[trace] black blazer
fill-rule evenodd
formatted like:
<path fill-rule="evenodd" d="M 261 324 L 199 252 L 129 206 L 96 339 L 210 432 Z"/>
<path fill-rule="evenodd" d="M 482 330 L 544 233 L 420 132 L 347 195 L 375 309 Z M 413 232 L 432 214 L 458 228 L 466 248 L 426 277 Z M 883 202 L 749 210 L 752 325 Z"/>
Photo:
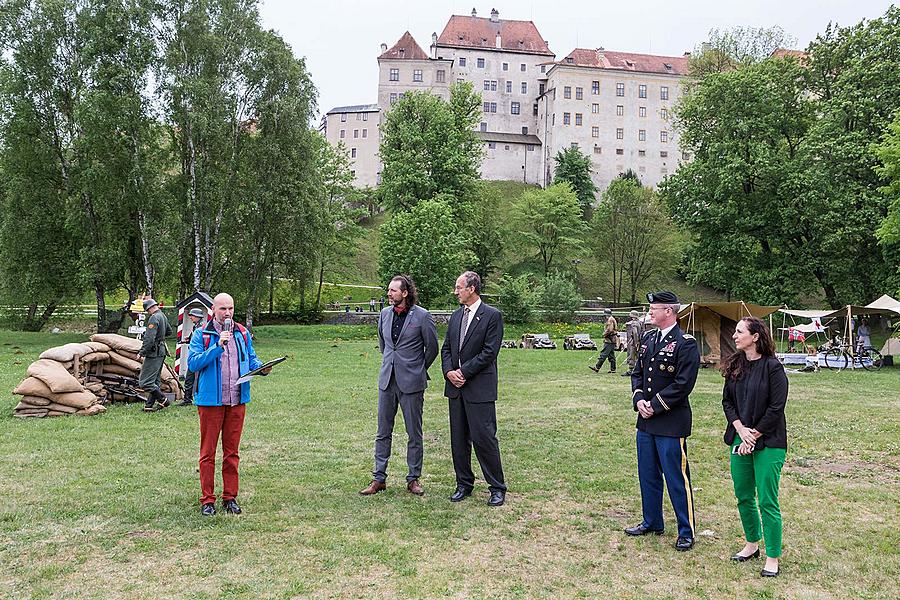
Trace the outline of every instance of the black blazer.
<path fill-rule="evenodd" d="M 498 375 L 496 361 L 502 343 L 503 333 L 503 321 L 500 311 L 482 302 L 476 313 L 471 318 L 462 348 L 459 347 L 459 333 L 464 307 L 461 307 L 453 313 L 450 319 L 447 334 L 441 349 L 442 371 L 445 376 L 445 388 L 444 395 L 449 398 L 461 397 L 467 403 L 480 403 L 495 402 L 497 398 Z M 446 373 L 460 367 L 467 382 L 461 388 L 457 388 L 446 379 Z"/>
<path fill-rule="evenodd" d="M 636 428 L 649 434 L 676 437 L 687 437 L 691 434 L 692 418 L 689 396 L 694 387 L 699 369 L 700 357 L 696 340 L 691 335 L 683 333 L 677 323 L 660 343 L 656 342 L 657 330 L 649 332 L 643 337 L 635 366 L 632 372 L 632 404 L 636 412 L 638 400 L 648 400 L 655 414 L 648 420 L 638 414 Z"/>
<path fill-rule="evenodd" d="M 756 448 L 772 447 L 787 449 L 785 409 L 788 393 L 788 380 L 783 366 L 776 357 L 759 358 L 762 363 L 757 365 L 740 380 L 727 379 L 724 386 L 722 404 L 728 425 L 724 435 L 725 443 L 733 445 L 737 432 L 732 424 L 734 420 L 740 420 L 743 425 L 757 430 L 764 435 L 756 441 Z"/>

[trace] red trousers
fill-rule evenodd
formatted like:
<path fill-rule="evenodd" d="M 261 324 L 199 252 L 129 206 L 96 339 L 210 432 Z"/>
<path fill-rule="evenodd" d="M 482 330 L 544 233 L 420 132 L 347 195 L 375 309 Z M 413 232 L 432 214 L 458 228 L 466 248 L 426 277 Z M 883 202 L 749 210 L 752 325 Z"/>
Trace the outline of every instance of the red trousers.
<path fill-rule="evenodd" d="M 216 499 L 215 490 L 215 466 L 218 441 L 221 432 L 223 454 L 222 475 L 223 484 L 222 501 L 233 499 L 238 495 L 239 483 L 238 473 L 239 457 L 238 452 L 245 414 L 246 405 L 236 405 L 234 406 L 198 406 L 200 429 L 200 451 L 199 466 L 201 490 L 201 504 L 214 503 Z"/>

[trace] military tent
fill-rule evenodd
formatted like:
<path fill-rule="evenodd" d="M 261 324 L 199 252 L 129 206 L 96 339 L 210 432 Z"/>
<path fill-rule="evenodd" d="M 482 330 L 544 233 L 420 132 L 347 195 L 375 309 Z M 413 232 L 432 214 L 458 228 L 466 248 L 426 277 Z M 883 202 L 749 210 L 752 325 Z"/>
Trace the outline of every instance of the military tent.
<path fill-rule="evenodd" d="M 762 306 L 741 301 L 731 302 L 692 303 L 683 306 L 678 315 L 679 325 L 683 331 L 694 336 L 699 344 L 702 364 L 716 364 L 733 353 L 735 349 L 732 337 L 738 320 L 747 316 L 763 318 L 777 311 L 779 306 Z"/>

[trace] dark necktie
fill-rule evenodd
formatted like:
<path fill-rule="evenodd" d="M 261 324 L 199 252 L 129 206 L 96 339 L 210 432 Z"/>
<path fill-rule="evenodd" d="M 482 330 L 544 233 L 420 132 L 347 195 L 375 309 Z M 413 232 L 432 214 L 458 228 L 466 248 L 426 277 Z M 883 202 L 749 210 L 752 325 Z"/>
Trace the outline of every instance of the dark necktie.
<path fill-rule="evenodd" d="M 460 329 L 460 350 L 463 345 L 469 320 L 470 308 L 466 307 L 464 310 L 463 318 L 462 319 Z"/>

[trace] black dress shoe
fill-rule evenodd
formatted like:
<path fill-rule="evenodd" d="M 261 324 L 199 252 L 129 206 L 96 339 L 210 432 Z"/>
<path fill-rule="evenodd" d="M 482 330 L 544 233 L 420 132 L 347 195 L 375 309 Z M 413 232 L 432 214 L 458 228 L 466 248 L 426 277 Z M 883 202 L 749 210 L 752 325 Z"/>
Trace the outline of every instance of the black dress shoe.
<path fill-rule="evenodd" d="M 760 573 L 761 577 L 778 577 L 779 573 L 779 571 L 771 571 L 764 569 L 762 569 Z"/>
<path fill-rule="evenodd" d="M 457 488 L 455 492 L 449 498 L 451 502 L 459 502 L 471 495 L 472 491 L 471 489 Z"/>
<path fill-rule="evenodd" d="M 233 499 L 223 501 L 223 508 L 226 513 L 235 514 L 241 514 L 241 509 L 234 499 Z"/>
<path fill-rule="evenodd" d="M 640 536 L 652 533 L 658 535 L 663 534 L 664 530 L 662 529 L 655 530 L 646 527 L 641 523 L 634 526 L 625 528 L 624 531 L 627 535 L 632 536 Z"/>
<path fill-rule="evenodd" d="M 599 368 L 594 366 L 589 366 L 587 367 L 596 373 L 599 373 Z"/>
<path fill-rule="evenodd" d="M 759 558 L 760 554 L 759 547 L 755 552 L 750 555 L 744 556 L 738 553 L 732 556 L 731 560 L 735 562 L 744 562 L 755 558 Z"/>
<path fill-rule="evenodd" d="M 201 515 L 209 517 L 210 516 L 214 516 L 216 513 L 216 511 L 214 503 L 207 503 L 202 505 L 201 510 Z"/>
<path fill-rule="evenodd" d="M 487 505 L 497 507 L 503 505 L 505 501 L 505 492 L 499 491 L 492 491 Z"/>
<path fill-rule="evenodd" d="M 690 537 L 679 536 L 676 541 L 675 546 L 676 550 L 681 551 L 688 551 L 693 547 L 694 543 L 694 539 Z"/>

